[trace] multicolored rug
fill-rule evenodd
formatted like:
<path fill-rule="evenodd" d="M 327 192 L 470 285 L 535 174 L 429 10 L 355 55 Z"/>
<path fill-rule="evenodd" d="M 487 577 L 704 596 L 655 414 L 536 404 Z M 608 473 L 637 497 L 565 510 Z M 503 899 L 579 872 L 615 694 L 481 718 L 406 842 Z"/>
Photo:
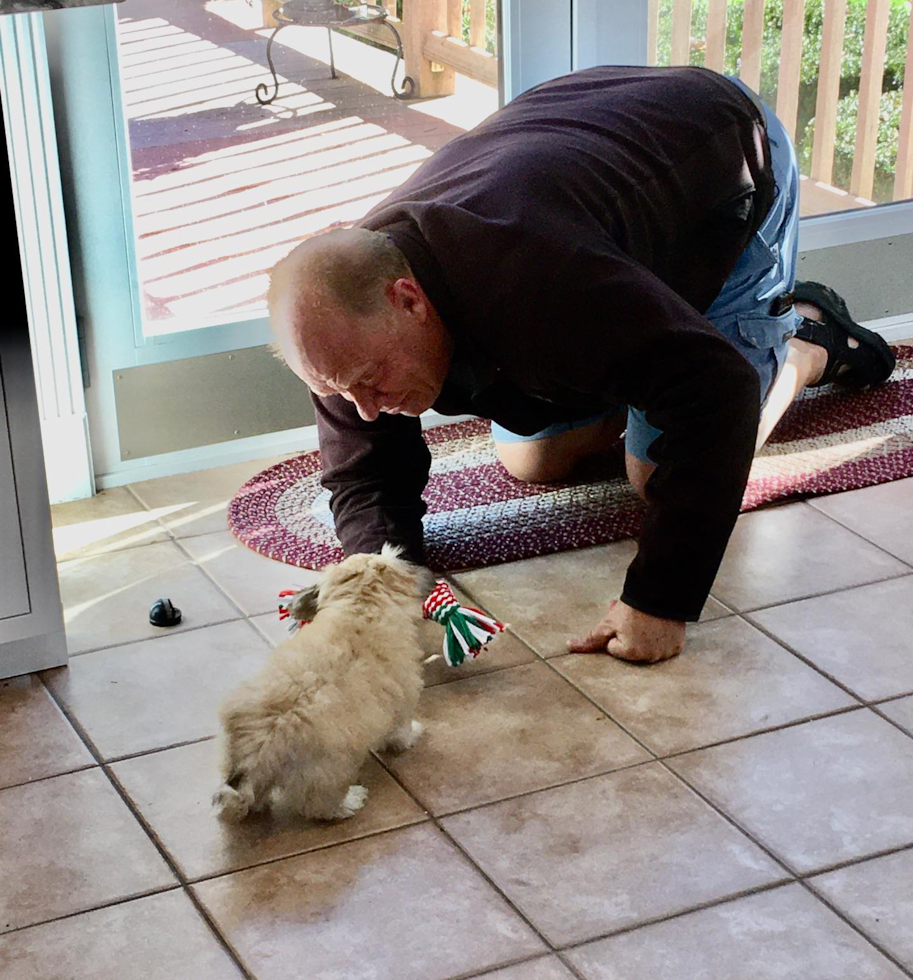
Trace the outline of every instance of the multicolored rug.
<path fill-rule="evenodd" d="M 611 542 L 638 534 L 643 508 L 624 477 L 622 451 L 609 458 L 599 480 L 548 486 L 525 484 L 510 477 L 498 462 L 487 421 L 474 420 L 432 428 L 424 433 L 432 454 L 431 477 L 424 496 L 429 509 L 424 524 L 428 561 L 434 568 L 452 570 L 484 566 Z M 809 390 L 787 412 L 770 442 L 755 460 L 743 503 L 745 511 L 779 500 L 828 494 L 883 483 L 913 475 L 913 347 L 896 347 L 897 367 L 887 384 L 872 392 L 855 394 L 831 388 Z M 228 516 L 231 529 L 242 542 L 259 553 L 298 567 L 319 568 L 343 558 L 334 530 L 327 491 L 320 486 L 320 457 L 317 450 L 270 467 L 243 485 L 230 504 Z"/>

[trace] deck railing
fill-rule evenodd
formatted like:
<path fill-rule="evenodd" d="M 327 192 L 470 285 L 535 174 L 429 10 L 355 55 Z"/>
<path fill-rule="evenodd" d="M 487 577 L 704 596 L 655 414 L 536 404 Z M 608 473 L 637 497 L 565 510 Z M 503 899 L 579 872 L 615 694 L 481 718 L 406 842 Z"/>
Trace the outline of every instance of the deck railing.
<path fill-rule="evenodd" d="M 697 64 L 739 76 L 771 104 L 797 144 L 803 178 L 802 209 L 805 214 L 870 206 L 874 203 L 913 197 L 913 3 L 909 0 L 647 0 L 647 60 L 649 64 Z M 391 20 L 403 34 L 407 74 L 415 79 L 417 97 L 448 95 L 454 91 L 454 71 L 495 87 L 498 83 L 498 56 L 494 23 L 497 0 L 382 0 Z M 374 39 L 383 42 L 388 35 L 378 32 Z"/>
<path fill-rule="evenodd" d="M 913 13 L 909 0 L 769 0 L 746 0 L 736 3 L 725 0 L 648 0 L 650 64 L 697 64 L 738 75 L 772 104 L 787 130 L 797 142 L 803 174 L 803 213 L 842 210 L 883 201 L 908 199 L 913 193 L 913 55 L 910 47 Z M 886 75 L 889 34 L 896 50 L 899 42 L 906 54 L 903 71 Z M 839 128 L 845 145 L 840 175 L 834 165 Z M 853 133 L 851 168 L 845 150 L 847 128 Z M 776 51 L 776 70 L 763 71 L 764 59 Z M 857 44 L 851 52 L 848 39 L 862 35 L 860 59 Z M 726 20 L 741 20 L 741 39 Z"/>

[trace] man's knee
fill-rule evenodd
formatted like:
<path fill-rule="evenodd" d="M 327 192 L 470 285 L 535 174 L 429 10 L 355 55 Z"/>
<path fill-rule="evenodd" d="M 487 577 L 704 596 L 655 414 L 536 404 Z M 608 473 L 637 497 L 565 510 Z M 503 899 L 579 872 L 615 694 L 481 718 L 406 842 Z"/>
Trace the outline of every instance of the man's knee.
<path fill-rule="evenodd" d="M 559 452 L 548 438 L 530 442 L 496 443 L 498 455 L 503 465 L 513 477 L 523 482 L 534 483 L 548 483 L 560 481 L 567 478 L 574 463 L 566 454 Z"/>
<path fill-rule="evenodd" d="M 625 457 L 626 471 L 630 484 L 641 498 L 646 499 L 645 490 L 646 484 L 652 474 L 656 468 L 655 464 L 641 460 L 626 452 Z"/>

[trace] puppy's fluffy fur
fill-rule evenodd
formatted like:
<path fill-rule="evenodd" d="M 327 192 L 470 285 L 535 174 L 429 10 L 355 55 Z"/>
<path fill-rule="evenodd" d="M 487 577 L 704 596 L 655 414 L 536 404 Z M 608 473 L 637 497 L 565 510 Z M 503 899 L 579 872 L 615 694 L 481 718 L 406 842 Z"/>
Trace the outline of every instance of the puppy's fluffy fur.
<path fill-rule="evenodd" d="M 277 648 L 259 674 L 238 687 L 220 707 L 223 785 L 212 798 L 223 819 L 241 820 L 251 811 L 269 808 L 314 819 L 332 820 L 350 817 L 365 804 L 367 790 L 353 783 L 369 752 L 379 748 L 407 749 L 422 732 L 413 716 L 423 684 L 422 663 L 425 656 L 418 636 L 424 581 L 422 572 L 399 557 L 398 550 L 386 545 L 380 555 L 355 555 L 324 572 L 318 585 L 294 597 L 290 613 L 296 618 L 313 620 Z"/>

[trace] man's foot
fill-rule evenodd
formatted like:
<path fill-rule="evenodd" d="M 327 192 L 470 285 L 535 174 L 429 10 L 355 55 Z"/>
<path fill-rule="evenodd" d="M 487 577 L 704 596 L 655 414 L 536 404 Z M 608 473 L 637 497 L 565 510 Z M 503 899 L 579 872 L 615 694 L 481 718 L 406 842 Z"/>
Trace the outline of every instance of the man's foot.
<path fill-rule="evenodd" d="M 822 349 L 827 356 L 821 372 L 814 371 L 808 386 L 815 387 L 832 383 L 859 390 L 876 386 L 887 380 L 895 366 L 895 357 L 889 345 L 878 335 L 853 321 L 843 299 L 829 287 L 813 282 L 797 283 L 793 296 L 796 309 L 804 318 L 796 334 L 796 339 Z"/>

